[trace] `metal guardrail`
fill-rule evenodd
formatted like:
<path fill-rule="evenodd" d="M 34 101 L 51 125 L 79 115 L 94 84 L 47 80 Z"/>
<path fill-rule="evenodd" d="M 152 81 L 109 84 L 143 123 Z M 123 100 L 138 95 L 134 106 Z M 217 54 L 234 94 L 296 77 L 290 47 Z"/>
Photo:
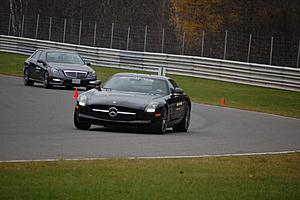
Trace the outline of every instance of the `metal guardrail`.
<path fill-rule="evenodd" d="M 53 48 L 58 49 L 76 51 L 81 54 L 85 60 L 99 66 L 117 68 L 137 70 L 152 72 L 161 72 L 165 71 L 167 74 L 171 74 L 209 79 L 258 86 L 296 91 L 300 91 L 300 69 L 296 68 L 283 67 L 249 63 L 238 62 L 225 60 L 190 56 L 176 55 L 157 53 L 140 52 L 101 48 L 63 43 L 25 38 L 0 35 L 0 51 L 17 53 L 27 55 L 29 55 L 37 49 Z"/>

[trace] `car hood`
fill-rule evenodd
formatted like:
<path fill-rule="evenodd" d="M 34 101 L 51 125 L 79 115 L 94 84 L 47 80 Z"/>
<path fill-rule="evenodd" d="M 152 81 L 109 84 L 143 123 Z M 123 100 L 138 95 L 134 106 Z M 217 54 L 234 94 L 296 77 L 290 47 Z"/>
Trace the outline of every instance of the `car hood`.
<path fill-rule="evenodd" d="M 90 67 L 86 65 L 78 64 L 73 64 L 57 63 L 49 63 L 50 66 L 64 71 L 65 70 L 83 71 L 88 72 L 92 71 L 94 70 Z"/>
<path fill-rule="evenodd" d="M 158 95 L 147 94 L 139 93 L 128 92 L 118 91 L 101 91 L 94 89 L 89 91 L 88 104 L 91 105 L 106 105 L 117 106 L 128 107 L 138 109 L 143 109 L 153 101 L 158 101 L 162 99 L 162 96 Z"/>

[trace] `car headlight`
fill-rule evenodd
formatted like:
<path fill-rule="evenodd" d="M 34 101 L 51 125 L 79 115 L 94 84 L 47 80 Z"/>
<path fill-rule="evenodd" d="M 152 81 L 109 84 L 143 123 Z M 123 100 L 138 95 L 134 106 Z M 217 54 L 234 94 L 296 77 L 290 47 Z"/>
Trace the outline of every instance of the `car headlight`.
<path fill-rule="evenodd" d="M 78 98 L 78 102 L 80 106 L 86 106 L 87 100 L 87 96 L 85 95 L 80 95 Z"/>
<path fill-rule="evenodd" d="M 97 72 L 93 71 L 88 73 L 88 77 L 95 77 L 96 75 L 96 73 Z"/>
<path fill-rule="evenodd" d="M 58 69 L 52 68 L 51 69 L 52 74 L 60 75 L 59 74 L 59 73 Z"/>
<path fill-rule="evenodd" d="M 148 112 L 152 113 L 156 111 L 156 109 L 159 103 L 157 102 L 152 102 L 146 107 L 145 111 Z"/>

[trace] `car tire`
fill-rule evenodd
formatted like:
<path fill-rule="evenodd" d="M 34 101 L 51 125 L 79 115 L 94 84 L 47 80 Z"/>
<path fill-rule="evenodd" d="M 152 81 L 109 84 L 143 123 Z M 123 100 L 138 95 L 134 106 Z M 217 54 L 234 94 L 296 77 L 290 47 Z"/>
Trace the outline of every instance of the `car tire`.
<path fill-rule="evenodd" d="M 78 112 L 76 109 L 74 112 L 74 124 L 77 129 L 84 130 L 88 130 L 91 126 L 92 125 L 91 122 L 87 121 L 81 121 L 78 116 Z"/>
<path fill-rule="evenodd" d="M 24 85 L 27 86 L 32 86 L 34 83 L 34 81 L 30 80 L 29 77 L 29 73 L 28 68 L 25 68 L 24 73 Z"/>
<path fill-rule="evenodd" d="M 168 123 L 169 119 L 168 114 L 168 110 L 166 107 L 162 109 L 161 113 L 161 117 L 159 122 L 156 126 L 154 130 L 155 133 L 161 134 L 165 134 L 168 127 Z"/>
<path fill-rule="evenodd" d="M 191 109 L 190 111 L 190 106 L 187 106 L 186 108 L 185 115 L 181 122 L 173 127 L 173 131 L 180 132 L 187 132 L 190 124 L 190 118 L 191 114 L 190 116 Z"/>
<path fill-rule="evenodd" d="M 44 74 L 43 87 L 48 89 L 52 87 L 52 86 L 49 82 L 49 73 L 46 71 Z"/>

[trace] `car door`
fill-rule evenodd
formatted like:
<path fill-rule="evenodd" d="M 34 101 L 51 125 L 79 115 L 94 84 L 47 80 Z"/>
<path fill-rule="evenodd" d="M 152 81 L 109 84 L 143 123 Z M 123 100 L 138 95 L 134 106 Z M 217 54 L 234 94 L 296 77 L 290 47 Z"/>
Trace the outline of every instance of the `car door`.
<path fill-rule="evenodd" d="M 31 77 L 36 80 L 39 80 L 39 74 L 40 68 L 37 64 L 37 61 L 42 51 L 40 50 L 39 50 L 35 52 L 31 58 L 29 62 L 29 66 L 30 76 Z"/>
<path fill-rule="evenodd" d="M 170 92 L 171 93 L 168 98 L 167 100 L 168 106 L 169 104 L 170 120 L 173 121 L 182 118 L 183 114 L 184 116 L 185 108 L 185 104 L 186 104 L 184 95 L 179 93 L 174 93 L 176 87 L 177 89 L 178 87 L 178 86 L 175 82 L 175 81 L 171 79 L 171 80 L 168 81 L 171 83 Z"/>
<path fill-rule="evenodd" d="M 44 51 L 42 51 L 38 59 L 39 60 L 43 61 L 45 63 L 37 62 L 36 67 L 36 72 L 39 80 L 43 80 L 44 78 L 44 74 L 47 69 L 46 60 L 46 52 Z"/>
<path fill-rule="evenodd" d="M 169 120 L 172 121 L 176 120 L 177 116 L 176 105 L 178 101 L 178 97 L 171 94 L 167 97 L 167 99 L 166 100 L 169 107 Z"/>

